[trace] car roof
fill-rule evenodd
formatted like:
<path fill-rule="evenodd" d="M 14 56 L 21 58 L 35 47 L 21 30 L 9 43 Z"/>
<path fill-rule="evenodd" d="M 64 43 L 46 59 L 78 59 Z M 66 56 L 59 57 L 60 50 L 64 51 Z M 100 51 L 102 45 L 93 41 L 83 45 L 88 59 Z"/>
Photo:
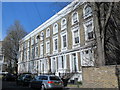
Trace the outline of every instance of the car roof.
<path fill-rule="evenodd" d="M 49 76 L 47 77 L 52 76 L 57 76 L 55 75 L 38 75 L 41 76 Z"/>

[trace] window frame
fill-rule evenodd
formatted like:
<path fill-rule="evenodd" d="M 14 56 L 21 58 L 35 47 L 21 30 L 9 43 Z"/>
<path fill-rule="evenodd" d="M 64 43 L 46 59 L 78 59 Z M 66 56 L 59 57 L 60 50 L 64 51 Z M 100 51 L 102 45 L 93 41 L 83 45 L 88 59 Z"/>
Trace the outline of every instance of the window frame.
<path fill-rule="evenodd" d="M 43 41 L 44 39 L 44 34 L 43 30 L 40 34 L 40 40 Z"/>
<path fill-rule="evenodd" d="M 67 31 L 63 31 L 65 32 L 61 32 L 60 36 L 61 34 L 61 49 L 62 51 L 67 50 L 68 45 L 67 42 L 68 42 L 67 37 Z M 66 36 L 66 47 L 64 47 L 64 43 L 63 45 L 64 42 L 63 39 L 63 36 Z"/>
<path fill-rule="evenodd" d="M 67 22 L 66 18 L 63 18 L 61 21 L 61 30 L 63 30 L 67 28 Z M 62 22 L 65 20 L 65 23 Z"/>
<path fill-rule="evenodd" d="M 73 47 L 77 45 L 80 45 L 80 29 L 79 25 L 77 26 L 72 28 L 72 37 Z M 75 43 L 75 37 L 74 32 L 77 31 L 78 30 L 79 43 Z"/>
<path fill-rule="evenodd" d="M 44 53 L 44 50 L 43 52 L 44 48 L 44 46 L 42 42 L 40 45 L 40 55 L 42 57 Z M 43 47 L 42 49 L 41 47 L 42 45 Z M 42 50 L 42 54 L 41 52 Z"/>
<path fill-rule="evenodd" d="M 83 27 L 84 25 L 85 35 L 85 41 L 89 41 L 94 39 L 95 38 L 94 33 L 94 28 L 93 19 L 91 19 L 87 20 L 85 23 L 84 21 Z M 88 38 L 88 33 L 87 26 L 90 26 L 88 25 L 92 25 L 92 30 L 89 31 L 90 34 L 90 31 L 93 32 L 93 38 L 89 39 Z"/>
<path fill-rule="evenodd" d="M 50 41 L 46 41 L 46 54 L 49 54 L 50 52 Z M 49 48 L 48 48 L 47 44 L 48 45 L 49 42 Z"/>
<path fill-rule="evenodd" d="M 94 60 L 95 62 L 94 58 L 95 60 L 94 55 L 94 49 L 90 48 L 85 49 L 81 50 L 80 54 L 81 58 L 81 66 L 94 66 Z M 84 59 L 87 57 L 88 57 L 88 60 Z M 88 54 L 86 54 L 86 51 L 88 51 Z M 89 59 L 92 58 L 92 60 Z M 91 51 L 92 51 L 92 52 L 91 53 Z"/>
<path fill-rule="evenodd" d="M 58 24 L 56 22 L 53 26 L 53 34 L 54 34 L 58 33 Z M 56 25 L 56 29 L 55 27 Z"/>
<path fill-rule="evenodd" d="M 83 9 L 83 15 L 84 19 L 88 18 L 88 17 L 92 16 L 92 9 L 90 6 L 91 5 L 86 4 Z M 91 8 L 91 12 L 91 13 L 87 13 L 86 15 L 86 8 L 88 7 Z"/>
<path fill-rule="evenodd" d="M 79 19 L 78 12 L 76 11 L 72 13 L 72 25 L 73 25 L 79 22 Z M 73 16 L 76 12 L 76 20 L 74 22 L 74 16 Z"/>
<path fill-rule="evenodd" d="M 58 35 L 57 35 L 53 37 L 53 53 L 57 53 L 58 51 L 59 46 L 58 45 Z M 55 39 L 57 39 L 57 49 L 55 49 Z"/>
<path fill-rule="evenodd" d="M 46 38 L 50 37 L 50 28 L 47 28 L 46 31 Z M 48 30 L 49 30 L 49 31 L 48 32 Z"/>

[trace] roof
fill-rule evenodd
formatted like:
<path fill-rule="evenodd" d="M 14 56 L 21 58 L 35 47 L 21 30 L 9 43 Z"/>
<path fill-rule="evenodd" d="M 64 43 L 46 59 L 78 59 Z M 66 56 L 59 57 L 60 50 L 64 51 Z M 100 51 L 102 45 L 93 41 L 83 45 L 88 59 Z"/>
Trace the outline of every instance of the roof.
<path fill-rule="evenodd" d="M 72 5 L 73 7 L 76 3 L 77 1 L 78 3 L 75 7 L 75 9 L 78 5 L 82 5 L 85 1 L 81 0 L 74 0 L 73 2 L 68 5 L 56 14 L 49 19 L 41 25 L 39 26 L 27 35 L 19 41 L 22 42 L 23 40 L 23 42 L 27 40 L 31 37 L 32 37 L 38 33 L 45 29 L 49 26 L 57 21 L 69 13 L 73 10 L 73 9 Z"/>

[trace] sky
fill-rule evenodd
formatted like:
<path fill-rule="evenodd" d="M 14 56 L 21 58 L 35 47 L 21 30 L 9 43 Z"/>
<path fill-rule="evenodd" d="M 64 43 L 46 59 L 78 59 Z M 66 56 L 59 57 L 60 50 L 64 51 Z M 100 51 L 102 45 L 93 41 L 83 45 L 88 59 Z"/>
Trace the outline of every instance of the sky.
<path fill-rule="evenodd" d="M 1 36 L 0 40 L 3 40 L 7 34 L 6 34 L 8 29 L 16 20 L 20 21 L 21 24 L 24 28 L 27 33 L 30 33 L 32 31 L 47 20 L 59 11 L 69 3 L 66 2 L 2 2 L 2 38 Z"/>

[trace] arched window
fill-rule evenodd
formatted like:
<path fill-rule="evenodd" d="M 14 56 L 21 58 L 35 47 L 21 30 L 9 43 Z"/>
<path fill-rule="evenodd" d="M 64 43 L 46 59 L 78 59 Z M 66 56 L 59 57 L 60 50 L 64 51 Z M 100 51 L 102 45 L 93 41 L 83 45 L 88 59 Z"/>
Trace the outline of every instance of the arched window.
<path fill-rule="evenodd" d="M 84 18 L 86 18 L 92 15 L 92 8 L 88 5 L 86 5 L 83 10 Z"/>
<path fill-rule="evenodd" d="M 61 21 L 61 30 L 64 30 L 67 26 L 67 22 L 65 18 L 64 17 Z"/>
<path fill-rule="evenodd" d="M 72 25 L 78 22 L 79 21 L 78 18 L 78 13 L 76 12 L 75 11 L 72 15 Z"/>
<path fill-rule="evenodd" d="M 49 37 L 50 35 L 50 28 L 46 29 L 46 37 Z"/>
<path fill-rule="evenodd" d="M 58 24 L 56 22 L 53 26 L 53 34 L 56 34 L 58 31 Z"/>
<path fill-rule="evenodd" d="M 44 38 L 44 34 L 43 30 L 40 34 L 40 40 L 43 40 Z"/>

